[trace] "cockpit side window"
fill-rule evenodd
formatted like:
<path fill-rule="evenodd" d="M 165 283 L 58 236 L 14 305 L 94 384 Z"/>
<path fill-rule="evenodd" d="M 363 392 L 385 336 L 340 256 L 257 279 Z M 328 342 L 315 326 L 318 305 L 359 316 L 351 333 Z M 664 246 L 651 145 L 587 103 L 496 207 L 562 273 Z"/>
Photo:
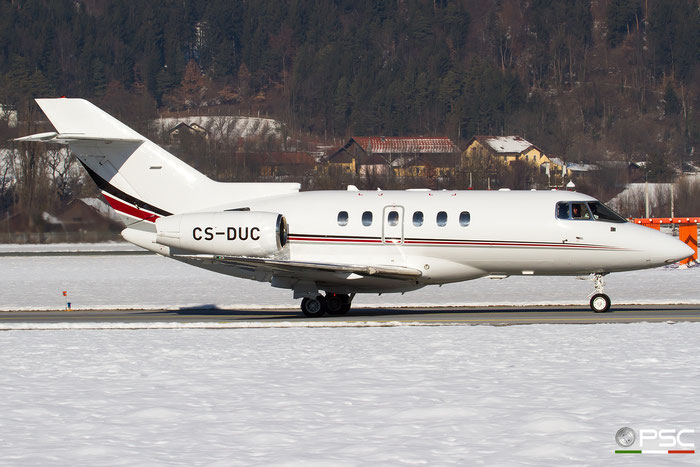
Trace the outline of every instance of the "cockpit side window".
<path fill-rule="evenodd" d="M 602 203 L 598 202 L 589 202 L 588 204 L 593 215 L 594 219 L 602 221 L 612 222 L 617 223 L 623 223 L 628 221 L 624 218 L 608 207 Z"/>
<path fill-rule="evenodd" d="M 557 218 L 562 219 L 568 219 L 570 218 L 569 211 L 569 203 L 567 202 L 560 202 L 558 203 L 557 204 Z"/>
<path fill-rule="evenodd" d="M 585 202 L 571 202 L 571 218 L 581 220 L 591 220 L 591 215 L 589 211 Z"/>
<path fill-rule="evenodd" d="M 603 204 L 597 201 L 589 202 L 561 202 L 557 203 L 556 212 L 557 218 L 562 219 L 585 220 L 596 220 L 609 222 L 622 223 L 627 221 L 625 219 Z"/>

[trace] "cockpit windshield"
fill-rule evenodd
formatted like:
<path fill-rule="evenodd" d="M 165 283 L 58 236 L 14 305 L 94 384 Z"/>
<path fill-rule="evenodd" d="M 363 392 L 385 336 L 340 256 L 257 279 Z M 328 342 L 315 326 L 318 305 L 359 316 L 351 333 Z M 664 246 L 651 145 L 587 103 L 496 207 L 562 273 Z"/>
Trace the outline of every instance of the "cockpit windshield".
<path fill-rule="evenodd" d="M 587 202 L 579 201 L 573 202 L 561 202 L 557 203 L 556 214 L 558 219 L 589 220 L 594 220 L 617 223 L 623 223 L 627 221 L 624 218 L 602 203 L 598 201 Z"/>

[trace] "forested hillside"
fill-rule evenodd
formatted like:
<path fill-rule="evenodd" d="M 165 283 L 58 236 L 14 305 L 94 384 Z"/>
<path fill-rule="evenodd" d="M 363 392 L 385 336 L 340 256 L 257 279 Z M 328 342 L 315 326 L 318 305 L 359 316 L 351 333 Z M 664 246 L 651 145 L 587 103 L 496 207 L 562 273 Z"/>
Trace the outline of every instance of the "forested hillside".
<path fill-rule="evenodd" d="M 0 0 L 0 104 L 18 109 L 20 121 L 34 121 L 31 97 L 64 95 L 89 98 L 124 120 L 139 125 L 162 112 L 219 106 L 244 112 L 262 111 L 284 122 L 291 132 L 308 132 L 320 139 L 353 135 L 446 135 L 462 146 L 474 134 L 519 134 L 541 147 L 546 153 L 572 161 L 647 161 L 650 180 L 665 180 L 686 161 L 696 160 L 700 135 L 700 19 L 698 0 L 262 0 L 161 0 Z"/>
<path fill-rule="evenodd" d="M 521 132 L 536 140 L 544 133 L 582 133 L 596 140 L 624 125 L 683 114 L 679 129 L 680 147 L 687 151 L 697 138 L 698 118 L 690 114 L 698 99 L 698 62 L 700 58 L 700 19 L 697 0 L 544 0 L 522 1 L 446 0 L 257 0 L 253 1 L 203 0 L 99 0 L 3 1 L 0 13 L 0 63 L 3 103 L 18 103 L 28 95 L 66 95 L 98 98 L 124 90 L 170 108 L 225 102 L 270 101 L 271 109 L 294 125 L 314 131 L 336 134 L 443 134 L 467 139 L 475 133 Z M 188 61 L 194 60 L 205 77 L 206 90 L 189 88 L 183 79 Z M 563 142 L 556 152 L 568 152 L 568 144 Z"/>

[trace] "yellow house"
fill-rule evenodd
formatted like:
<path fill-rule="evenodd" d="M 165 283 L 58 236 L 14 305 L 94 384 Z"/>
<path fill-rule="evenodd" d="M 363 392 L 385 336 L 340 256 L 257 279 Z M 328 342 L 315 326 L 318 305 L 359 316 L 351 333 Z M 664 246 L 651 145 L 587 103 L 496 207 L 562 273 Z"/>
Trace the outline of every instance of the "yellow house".
<path fill-rule="evenodd" d="M 354 174 L 358 172 L 356 162 L 357 158 L 347 152 L 343 151 L 338 151 L 330 156 L 328 159 L 329 164 L 330 162 L 333 166 L 338 168 L 342 173 Z"/>
<path fill-rule="evenodd" d="M 540 167 L 551 162 L 541 149 L 519 136 L 491 136 L 477 135 L 472 138 L 463 154 L 464 159 L 469 158 L 477 154 L 488 154 L 508 164 L 520 160 Z"/>

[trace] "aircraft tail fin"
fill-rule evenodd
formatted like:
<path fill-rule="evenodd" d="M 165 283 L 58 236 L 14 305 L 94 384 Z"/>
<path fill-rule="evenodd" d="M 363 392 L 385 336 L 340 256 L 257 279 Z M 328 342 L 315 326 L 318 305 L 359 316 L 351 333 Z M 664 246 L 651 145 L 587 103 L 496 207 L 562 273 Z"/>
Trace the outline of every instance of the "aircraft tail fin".
<path fill-rule="evenodd" d="M 96 183 L 111 206 L 122 215 L 127 225 L 142 221 L 154 222 L 158 217 L 181 213 L 201 211 L 214 206 L 236 205 L 252 199 L 285 194 L 299 191 L 299 183 L 224 183 L 213 181 L 187 164 L 86 100 L 61 98 L 57 99 L 37 99 L 36 101 L 56 129 L 57 133 L 44 133 L 17 139 L 20 141 L 34 141 L 67 144 Z"/>

